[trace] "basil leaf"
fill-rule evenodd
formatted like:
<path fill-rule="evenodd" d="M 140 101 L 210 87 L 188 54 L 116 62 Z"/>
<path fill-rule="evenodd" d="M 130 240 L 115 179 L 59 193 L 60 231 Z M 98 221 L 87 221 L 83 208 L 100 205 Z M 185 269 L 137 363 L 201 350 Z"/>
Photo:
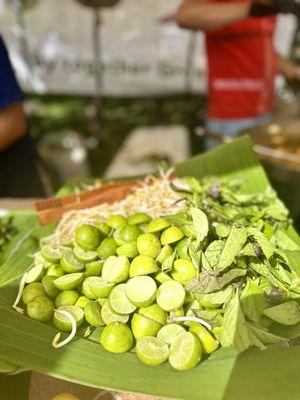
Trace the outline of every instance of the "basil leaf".
<path fill-rule="evenodd" d="M 217 292 L 207 294 L 203 294 L 197 295 L 197 299 L 214 304 L 219 306 L 229 302 L 233 294 L 233 287 L 229 286 L 227 288 Z"/>
<path fill-rule="evenodd" d="M 275 234 L 271 240 L 271 242 L 278 246 L 278 247 L 283 249 L 285 250 L 296 251 L 300 250 L 300 246 L 296 243 L 284 232 L 279 230 L 279 231 L 275 233 Z"/>
<path fill-rule="evenodd" d="M 265 345 L 276 344 L 285 341 L 286 339 L 280 336 L 278 336 L 266 330 L 266 329 L 251 323 L 247 323 L 248 333 L 252 345 L 254 345 L 262 349 L 263 349 L 267 346 Z"/>
<path fill-rule="evenodd" d="M 202 258 L 202 265 L 203 269 L 207 270 L 214 269 L 218 263 L 222 251 L 224 247 L 225 242 L 221 240 L 214 240 L 206 249 L 204 255 Z"/>
<path fill-rule="evenodd" d="M 274 248 L 264 235 L 263 233 L 256 229 L 251 227 L 248 229 L 249 235 L 249 236 L 253 237 L 256 242 L 260 248 L 267 259 L 271 258 L 274 253 Z"/>
<path fill-rule="evenodd" d="M 169 222 L 173 224 L 184 225 L 188 223 L 189 222 L 187 213 L 176 213 L 178 214 L 164 216 L 164 219 L 168 220 Z"/>
<path fill-rule="evenodd" d="M 249 278 L 246 285 L 241 294 L 241 304 L 244 314 L 249 320 L 254 322 L 259 323 L 261 317 L 263 313 L 263 309 L 265 305 L 265 294 L 263 290 L 252 281 Z"/>
<path fill-rule="evenodd" d="M 278 279 L 274 276 L 270 270 L 272 270 L 272 269 L 268 263 L 269 262 L 262 262 L 258 259 L 252 258 L 250 264 L 251 269 L 257 273 L 257 274 L 262 276 L 266 278 L 272 285 L 283 290 L 286 294 L 288 292 L 288 288 Z"/>
<path fill-rule="evenodd" d="M 296 278 L 300 279 L 300 251 L 291 251 L 287 250 L 284 252 L 288 263 L 289 268 Z"/>
<path fill-rule="evenodd" d="M 247 229 L 244 227 L 240 227 L 233 225 L 231 229 L 228 237 L 223 248 L 218 262 L 215 269 L 221 270 L 225 269 L 231 265 L 245 243 L 247 239 Z"/>
<path fill-rule="evenodd" d="M 274 321 L 279 323 L 283 325 L 295 325 L 299 323 L 300 321 L 300 305 L 294 300 L 287 302 L 271 307 L 264 309 L 263 314 Z"/>
<path fill-rule="evenodd" d="M 190 210 L 193 222 L 193 226 L 197 236 L 197 246 L 200 244 L 203 239 L 207 237 L 209 229 L 209 225 L 207 216 L 206 215 L 203 211 L 198 208 L 192 207 Z"/>
<path fill-rule="evenodd" d="M 191 259 L 192 263 L 198 272 L 199 272 L 200 268 L 200 264 L 202 251 L 199 251 L 197 252 L 195 247 L 193 243 L 191 242 L 189 245 L 188 252 Z"/>
<path fill-rule="evenodd" d="M 240 251 L 238 255 L 240 257 L 256 257 L 257 255 L 254 249 L 253 244 L 254 243 L 246 243 L 246 244 Z"/>

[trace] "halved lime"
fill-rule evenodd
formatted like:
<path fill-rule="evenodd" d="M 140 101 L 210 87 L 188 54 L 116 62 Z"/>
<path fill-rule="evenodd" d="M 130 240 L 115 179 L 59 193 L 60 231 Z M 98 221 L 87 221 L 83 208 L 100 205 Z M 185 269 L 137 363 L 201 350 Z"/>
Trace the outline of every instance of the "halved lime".
<path fill-rule="evenodd" d="M 141 314 L 135 313 L 132 318 L 131 323 L 131 329 L 135 339 L 138 339 L 144 336 L 156 336 L 161 327 L 161 324 Z"/>
<path fill-rule="evenodd" d="M 167 258 L 173 254 L 173 248 L 168 244 L 164 246 L 163 246 L 159 254 L 156 259 L 157 263 L 160 265 L 162 265 Z"/>
<path fill-rule="evenodd" d="M 43 257 L 41 253 L 39 253 L 35 256 L 34 260 L 34 264 L 37 265 L 42 265 L 46 268 L 47 268 L 54 264 L 53 263 L 48 261 Z"/>
<path fill-rule="evenodd" d="M 185 286 L 194 278 L 197 276 L 197 272 L 194 266 L 190 261 L 183 259 L 178 259 L 174 261 L 173 265 L 173 269 L 171 273 L 172 278 L 180 283 Z"/>
<path fill-rule="evenodd" d="M 91 251 L 96 250 L 100 243 L 101 239 L 101 234 L 99 230 L 94 226 L 92 225 L 86 224 L 79 227 L 76 231 L 75 236 L 75 240 L 78 246 L 87 251 Z"/>
<path fill-rule="evenodd" d="M 137 340 L 136 347 L 136 353 L 139 359 L 147 365 L 156 366 L 163 364 L 167 360 L 169 356 L 169 349 L 167 344 L 163 341 L 157 338 L 150 336 L 144 336 Z"/>
<path fill-rule="evenodd" d="M 74 254 L 71 250 L 67 250 L 63 255 L 60 261 L 60 264 L 63 270 L 67 273 L 72 273 L 79 272 L 83 270 L 85 265 L 82 262 L 78 261 Z"/>
<path fill-rule="evenodd" d="M 86 321 L 92 326 L 97 327 L 103 326 L 105 325 L 101 317 L 101 307 L 99 303 L 91 300 L 90 299 L 84 309 L 84 313 Z"/>
<path fill-rule="evenodd" d="M 188 238 L 184 238 L 177 243 L 176 248 L 176 249 L 178 253 L 179 258 L 182 259 L 190 261 L 190 258 L 188 250 L 189 243 L 189 239 Z"/>
<path fill-rule="evenodd" d="M 53 283 L 58 289 L 63 291 L 67 290 L 71 290 L 77 288 L 82 282 L 83 278 L 83 274 L 81 273 L 71 273 L 73 274 L 68 274 L 55 279 Z"/>
<path fill-rule="evenodd" d="M 133 346 L 134 339 L 131 331 L 129 327 L 125 324 L 121 322 L 113 322 L 108 325 L 103 329 L 100 340 L 100 343 L 107 351 L 115 353 L 121 353 L 129 351 Z"/>
<path fill-rule="evenodd" d="M 167 313 L 163 310 L 160 308 L 158 304 L 155 303 L 149 306 L 140 308 L 139 310 L 139 314 L 141 314 L 157 322 L 162 325 L 165 325 L 167 321 Z"/>
<path fill-rule="evenodd" d="M 121 230 L 115 230 L 113 233 L 113 238 L 118 246 L 123 246 L 121 245 L 125 244 L 125 241 L 121 239 L 120 234 Z"/>
<path fill-rule="evenodd" d="M 102 307 L 104 303 L 108 301 L 108 298 L 98 298 L 97 301 L 101 306 Z"/>
<path fill-rule="evenodd" d="M 148 256 L 154 259 L 159 255 L 161 249 L 161 245 L 159 240 L 154 234 L 148 233 L 144 233 L 146 234 L 141 234 L 137 239 L 137 247 L 140 254 L 143 255 Z"/>
<path fill-rule="evenodd" d="M 157 287 L 155 281 L 151 277 L 147 276 L 136 276 L 128 280 L 126 287 L 126 294 L 129 300 L 134 304 L 139 307 L 145 307 L 149 305 L 154 301 L 156 293 Z"/>
<path fill-rule="evenodd" d="M 48 267 L 46 274 L 48 276 L 53 276 L 57 278 L 63 276 L 64 274 L 64 272 L 60 265 L 52 265 Z"/>
<path fill-rule="evenodd" d="M 44 245 L 41 249 L 41 253 L 45 260 L 52 263 L 57 263 L 59 262 L 62 255 L 62 252 L 60 248 L 49 244 L 48 245 Z"/>
<path fill-rule="evenodd" d="M 55 303 L 56 307 L 66 306 L 75 304 L 79 297 L 79 295 L 77 291 L 73 290 L 67 290 L 58 294 L 58 295 L 55 299 Z"/>
<path fill-rule="evenodd" d="M 27 307 L 27 313 L 30 318 L 40 322 L 49 322 L 52 318 L 54 309 L 54 305 L 53 301 L 49 298 L 45 296 L 37 296 L 28 302 Z"/>
<path fill-rule="evenodd" d="M 25 305 L 26 305 L 34 298 L 40 296 L 45 296 L 45 294 L 46 294 L 42 285 L 40 282 L 35 282 L 26 286 L 22 294 L 22 300 Z"/>
<path fill-rule="evenodd" d="M 172 367 L 177 370 L 182 371 L 190 369 L 194 367 L 198 364 L 201 359 L 202 352 L 200 343 L 197 337 L 193 334 L 189 332 L 185 332 L 178 335 L 175 339 L 171 345 L 170 350 L 169 361 Z"/>
<path fill-rule="evenodd" d="M 111 229 L 106 223 L 102 222 L 97 222 L 95 225 L 98 230 L 99 230 L 103 237 L 104 236 L 108 236 L 111 230 Z"/>
<path fill-rule="evenodd" d="M 129 258 L 133 258 L 137 256 L 139 254 L 138 251 L 137 247 L 136 242 L 129 242 L 131 243 L 126 243 L 119 247 L 118 247 L 116 251 L 117 255 L 124 255 L 128 257 Z"/>
<path fill-rule="evenodd" d="M 177 337 L 179 335 L 187 331 L 180 325 L 171 323 L 164 326 L 160 329 L 157 335 L 158 338 L 162 340 L 169 345 L 171 345 Z"/>
<path fill-rule="evenodd" d="M 180 307 L 184 304 L 185 296 L 185 291 L 182 285 L 178 282 L 173 280 L 162 283 L 158 289 L 156 298 L 158 304 L 163 310 L 167 311 L 171 311 L 176 309 Z"/>
<path fill-rule="evenodd" d="M 144 213 L 137 213 L 130 216 L 129 216 L 128 220 L 128 224 L 130 225 L 134 225 L 145 224 L 151 221 L 151 217 L 148 214 Z"/>
<path fill-rule="evenodd" d="M 159 283 L 164 283 L 164 282 L 172 280 L 172 278 L 166 273 L 162 271 L 158 271 L 158 272 L 154 274 L 154 279 Z"/>
<path fill-rule="evenodd" d="M 114 286 L 114 284 L 112 283 L 107 282 L 100 277 L 94 276 L 90 276 L 85 279 L 82 286 L 82 292 L 87 298 L 91 299 L 104 298 L 108 297 L 110 293 Z"/>
<path fill-rule="evenodd" d="M 136 257 L 135 257 L 131 263 L 129 272 L 129 276 L 132 277 L 140 275 L 146 275 L 154 273 L 158 271 L 159 271 L 159 266 L 158 268 L 157 264 L 153 258 L 144 255 L 140 255 Z"/>
<path fill-rule="evenodd" d="M 119 256 L 111 256 L 107 258 L 103 266 L 102 275 L 102 277 L 105 281 L 115 283 L 120 283 L 124 281 L 128 278 L 129 273 L 130 263 L 127 257 L 123 255 Z"/>
<path fill-rule="evenodd" d="M 87 251 L 78 246 L 75 246 L 73 250 L 75 256 L 77 260 L 83 263 L 89 263 L 95 261 L 98 257 L 98 255 L 96 251 Z"/>
<path fill-rule="evenodd" d="M 184 233 L 177 227 L 175 226 L 171 226 L 162 232 L 160 240 L 161 240 L 162 245 L 171 244 L 177 242 L 183 238 L 184 237 Z"/>
<path fill-rule="evenodd" d="M 148 232 L 151 233 L 159 232 L 167 228 L 171 225 L 170 222 L 163 218 L 158 218 L 151 221 L 148 226 Z"/>
<path fill-rule="evenodd" d="M 85 265 L 85 272 L 84 270 L 85 276 L 100 276 L 101 273 L 103 268 L 104 262 L 103 260 L 95 260 L 97 261 L 90 262 Z"/>
<path fill-rule="evenodd" d="M 60 292 L 56 287 L 54 284 L 54 279 L 55 281 L 56 277 L 47 275 L 42 278 L 42 285 L 46 294 L 51 298 L 55 298 Z"/>
<path fill-rule="evenodd" d="M 116 254 L 116 250 L 118 246 L 114 238 L 109 237 L 104 239 L 103 240 L 97 249 L 97 252 L 99 257 L 104 259 L 108 258 L 108 257 Z"/>
<path fill-rule="evenodd" d="M 84 309 L 85 307 L 89 301 L 89 299 L 88 298 L 84 296 L 80 296 L 77 301 L 76 300 L 75 306 L 77 306 Z"/>
<path fill-rule="evenodd" d="M 134 312 L 137 307 L 132 303 L 131 303 L 126 294 L 126 284 L 120 284 L 116 286 L 115 286 L 111 292 L 109 296 L 109 304 L 113 311 L 119 314 L 130 314 Z"/>
<path fill-rule="evenodd" d="M 102 306 L 101 313 L 101 317 L 106 326 L 107 325 L 113 322 L 120 322 L 127 323 L 129 319 L 129 315 L 123 315 L 115 313 L 110 306 L 108 300 L 106 300 Z"/>
<path fill-rule="evenodd" d="M 141 229 L 138 226 L 134 225 L 127 225 L 121 229 L 119 235 L 120 239 L 124 242 L 127 243 L 137 240 L 137 239 L 142 233 Z"/>
<path fill-rule="evenodd" d="M 76 322 L 77 327 L 78 327 L 83 323 L 84 319 L 84 311 L 79 307 L 72 305 L 74 306 L 66 306 L 60 307 L 56 310 L 54 311 L 53 322 L 55 327 L 60 330 L 66 332 L 71 332 L 72 328 L 72 325 L 70 320 L 64 315 L 58 312 L 60 311 L 64 311 L 70 313 L 74 318 Z"/>
<path fill-rule="evenodd" d="M 217 341 L 208 331 L 205 327 L 200 324 L 195 322 L 191 322 L 190 324 L 189 331 L 195 334 L 198 338 L 201 344 L 204 353 L 209 354 L 215 351 L 219 347 L 219 343 Z"/>
<path fill-rule="evenodd" d="M 29 283 L 38 282 L 43 278 L 44 272 L 44 266 L 42 265 L 36 265 L 28 271 L 26 275 L 25 282 L 29 284 Z"/>
<path fill-rule="evenodd" d="M 112 228 L 118 230 L 116 229 L 121 229 L 127 224 L 127 220 L 124 216 L 120 215 L 113 215 L 110 217 L 109 218 L 107 222 L 107 225 Z"/>

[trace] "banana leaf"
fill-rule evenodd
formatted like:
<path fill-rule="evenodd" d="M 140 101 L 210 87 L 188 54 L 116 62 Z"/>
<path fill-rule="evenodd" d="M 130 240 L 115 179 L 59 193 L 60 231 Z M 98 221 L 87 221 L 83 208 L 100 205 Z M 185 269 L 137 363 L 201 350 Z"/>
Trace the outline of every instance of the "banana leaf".
<path fill-rule="evenodd" d="M 196 400 L 236 400 L 245 399 L 274 400 L 286 398 L 293 400 L 299 399 L 300 393 L 298 378 L 300 367 L 300 346 L 285 348 L 274 348 L 263 351 L 251 349 L 239 355 L 231 348 L 223 348 L 215 352 L 194 369 L 186 372 L 176 372 L 167 364 L 157 367 L 144 366 L 133 353 L 117 355 L 106 352 L 98 343 L 97 333 L 87 340 L 79 336 L 71 344 L 61 349 L 53 349 L 50 344 L 57 331 L 51 326 L 39 323 L 16 313 L 11 306 L 17 291 L 18 279 L 30 263 L 28 248 L 33 253 L 37 247 L 37 238 L 45 233 L 48 228 L 39 228 L 33 214 L 28 216 L 28 229 L 33 228 L 33 236 L 25 240 L 16 253 L 6 259 L 5 263 L 0 268 L 0 358 L 25 369 L 35 370 L 56 377 L 94 387 L 155 395 L 177 399 Z M 245 179 L 243 189 L 246 194 L 264 191 L 270 184 L 263 169 L 257 160 L 248 137 L 243 137 L 231 143 L 189 160 L 176 166 L 178 174 L 191 175 L 199 178 L 209 175 L 232 177 L 241 177 Z M 299 241 L 296 233 L 291 226 L 287 232 L 293 239 Z"/>

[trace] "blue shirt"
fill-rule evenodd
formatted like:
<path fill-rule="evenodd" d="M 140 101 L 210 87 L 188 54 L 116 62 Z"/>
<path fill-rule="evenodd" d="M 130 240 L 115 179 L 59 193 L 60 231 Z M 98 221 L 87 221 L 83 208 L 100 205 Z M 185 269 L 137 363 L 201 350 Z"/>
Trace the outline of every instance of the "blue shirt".
<path fill-rule="evenodd" d="M 2 38 L 0 37 L 0 109 L 6 108 L 6 107 L 15 103 L 23 100 L 23 95 L 21 90 L 16 79 L 15 74 L 10 61 L 9 57 L 8 52 Z"/>

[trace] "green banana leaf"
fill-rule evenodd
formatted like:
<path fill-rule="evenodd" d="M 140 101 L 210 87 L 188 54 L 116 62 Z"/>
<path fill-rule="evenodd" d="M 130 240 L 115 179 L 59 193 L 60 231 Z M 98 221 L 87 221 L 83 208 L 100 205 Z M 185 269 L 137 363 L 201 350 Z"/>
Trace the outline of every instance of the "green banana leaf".
<path fill-rule="evenodd" d="M 51 228 L 39 228 L 34 215 L 27 214 L 29 230 L 33 228 L 33 236 L 26 239 L 15 253 L 7 257 L 0 269 L 0 359 L 18 365 L 22 368 L 34 370 L 53 376 L 93 387 L 148 394 L 177 399 L 196 400 L 253 400 L 281 400 L 285 398 L 295 400 L 300 398 L 299 376 L 300 368 L 300 346 L 285 348 L 274 348 L 263 351 L 252 349 L 238 356 L 232 348 L 222 348 L 214 353 L 194 369 L 186 372 L 176 372 L 166 364 L 159 367 L 149 367 L 142 364 L 135 355 L 130 353 L 117 355 L 106 352 L 97 342 L 97 332 L 89 340 L 79 337 L 63 349 L 52 349 L 51 342 L 56 332 L 53 327 L 33 321 L 26 317 L 18 314 L 11 307 L 17 291 L 18 279 L 31 263 L 28 252 L 34 252 L 37 247 L 37 241 L 34 237 L 38 238 Z M 189 160 L 176 166 L 178 174 L 191 175 L 199 178 L 209 175 L 245 178 L 244 193 L 252 193 L 264 191 L 270 185 L 266 175 L 256 158 L 248 137 L 243 137 L 231 143 Z M 296 233 L 291 226 L 287 232 L 293 239 L 299 241 Z"/>

